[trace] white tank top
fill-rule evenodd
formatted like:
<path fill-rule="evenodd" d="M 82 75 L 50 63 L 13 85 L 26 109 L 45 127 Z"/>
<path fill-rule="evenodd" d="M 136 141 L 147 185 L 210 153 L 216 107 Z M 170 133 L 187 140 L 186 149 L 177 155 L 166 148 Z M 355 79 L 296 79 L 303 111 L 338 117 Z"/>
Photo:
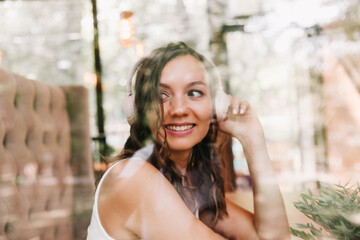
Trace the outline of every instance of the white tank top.
<path fill-rule="evenodd" d="M 109 236 L 103 227 L 100 220 L 98 213 L 98 196 L 100 191 L 101 185 L 103 181 L 106 176 L 114 166 L 116 166 L 119 162 L 114 164 L 105 172 L 100 181 L 95 192 L 94 202 L 93 206 L 93 210 L 90 224 L 87 230 L 87 240 L 115 240 L 115 239 Z"/>
<path fill-rule="evenodd" d="M 117 165 L 120 161 L 111 166 L 104 174 L 101 179 L 96 189 L 94 199 L 93 210 L 90 224 L 87 230 L 87 240 L 116 240 L 110 236 L 109 235 L 104 228 L 101 223 L 98 212 L 98 198 L 102 183 L 107 175 L 111 170 L 111 169 Z M 135 152 L 136 153 L 132 156 L 135 158 L 142 159 L 145 161 L 149 158 L 152 153 L 154 145 L 152 144 L 151 144 Z"/>

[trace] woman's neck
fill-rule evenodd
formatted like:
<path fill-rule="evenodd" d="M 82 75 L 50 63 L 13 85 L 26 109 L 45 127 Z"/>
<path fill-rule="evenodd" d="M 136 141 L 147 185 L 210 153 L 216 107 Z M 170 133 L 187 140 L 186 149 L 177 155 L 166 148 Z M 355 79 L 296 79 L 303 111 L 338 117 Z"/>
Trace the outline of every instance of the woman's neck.
<path fill-rule="evenodd" d="M 193 150 L 188 150 L 190 151 L 172 151 L 170 157 L 170 158 L 176 165 L 181 174 L 184 175 L 186 174 L 186 171 L 188 164 L 190 160 L 191 152 Z"/>

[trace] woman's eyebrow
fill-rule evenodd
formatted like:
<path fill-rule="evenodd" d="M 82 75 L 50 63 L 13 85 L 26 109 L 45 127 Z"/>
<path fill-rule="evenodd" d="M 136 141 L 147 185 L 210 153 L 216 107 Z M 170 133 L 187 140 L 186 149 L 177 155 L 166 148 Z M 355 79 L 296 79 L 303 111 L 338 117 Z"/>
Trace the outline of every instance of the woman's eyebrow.
<path fill-rule="evenodd" d="M 198 85 L 208 86 L 207 85 L 205 82 L 201 81 L 194 81 L 196 82 L 192 82 L 187 85 L 188 87 L 192 87 Z"/>
<path fill-rule="evenodd" d="M 159 86 L 165 88 L 170 88 L 170 86 L 166 84 L 162 83 L 159 83 Z"/>
<path fill-rule="evenodd" d="M 186 85 L 188 86 L 185 87 L 192 87 L 198 85 L 208 86 L 207 85 L 205 82 L 201 81 L 195 81 L 193 82 L 192 82 Z M 170 89 L 171 87 L 170 85 L 162 83 L 159 83 L 159 86 L 163 88 L 167 88 Z"/>

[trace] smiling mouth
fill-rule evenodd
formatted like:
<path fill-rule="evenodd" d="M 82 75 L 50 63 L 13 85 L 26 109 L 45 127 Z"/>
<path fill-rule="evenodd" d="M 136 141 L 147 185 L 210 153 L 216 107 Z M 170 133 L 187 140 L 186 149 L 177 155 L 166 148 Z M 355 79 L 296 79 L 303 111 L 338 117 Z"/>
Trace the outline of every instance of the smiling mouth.
<path fill-rule="evenodd" d="M 189 124 L 185 125 L 180 125 L 182 126 L 176 125 L 166 125 L 165 127 L 170 130 L 173 131 L 185 131 L 191 129 L 196 125 L 194 124 Z"/>

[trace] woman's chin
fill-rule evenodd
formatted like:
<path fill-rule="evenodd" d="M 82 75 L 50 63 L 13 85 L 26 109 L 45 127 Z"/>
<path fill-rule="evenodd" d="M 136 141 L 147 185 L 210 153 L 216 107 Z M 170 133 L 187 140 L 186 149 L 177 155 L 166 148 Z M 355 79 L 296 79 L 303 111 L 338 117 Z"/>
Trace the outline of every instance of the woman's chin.
<path fill-rule="evenodd" d="M 177 152 L 182 152 L 191 151 L 192 149 L 193 148 L 181 147 L 173 147 L 169 146 L 170 151 Z"/>
<path fill-rule="evenodd" d="M 170 151 L 178 152 L 182 152 L 191 151 L 192 149 L 195 145 L 196 144 L 190 144 L 186 143 L 188 144 L 181 143 L 175 144 L 177 143 L 169 143 L 169 147 Z"/>
<path fill-rule="evenodd" d="M 192 151 L 193 147 L 200 143 L 205 135 L 204 136 L 200 135 L 194 135 L 196 136 L 188 137 L 176 137 L 168 136 L 167 141 L 169 148 L 172 151 L 178 151 L 176 152 L 185 151 Z"/>

